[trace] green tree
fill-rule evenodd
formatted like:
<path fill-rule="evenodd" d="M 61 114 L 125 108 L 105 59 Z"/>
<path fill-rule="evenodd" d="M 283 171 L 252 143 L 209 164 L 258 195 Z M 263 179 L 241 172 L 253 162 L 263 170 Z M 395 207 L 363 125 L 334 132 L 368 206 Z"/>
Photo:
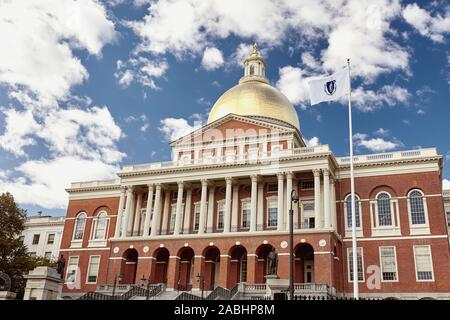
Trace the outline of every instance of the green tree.
<path fill-rule="evenodd" d="M 52 262 L 45 258 L 41 257 L 32 257 L 28 252 L 26 247 L 20 237 L 24 229 L 24 225 L 27 215 L 26 210 L 19 208 L 15 202 L 13 196 L 9 193 L 2 193 L 0 196 L 0 271 L 8 274 L 11 279 L 11 291 L 17 293 L 17 298 L 22 298 L 27 279 L 24 279 L 24 275 L 37 266 L 53 266 Z"/>

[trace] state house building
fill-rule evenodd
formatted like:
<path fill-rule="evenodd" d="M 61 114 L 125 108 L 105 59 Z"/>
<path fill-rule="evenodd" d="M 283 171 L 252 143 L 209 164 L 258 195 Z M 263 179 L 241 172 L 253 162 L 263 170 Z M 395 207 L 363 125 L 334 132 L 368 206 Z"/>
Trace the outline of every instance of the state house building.
<path fill-rule="evenodd" d="M 349 157 L 336 157 L 327 145 L 306 147 L 296 111 L 286 97 L 269 83 L 265 76 L 266 63 L 256 48 L 244 62 L 244 75 L 237 85 L 225 92 L 212 107 L 206 126 L 170 143 L 173 161 L 123 166 L 116 180 L 72 183 L 68 190 L 69 200 L 61 247 L 61 252 L 66 260 L 64 295 L 75 297 L 94 291 L 109 294 L 115 282 L 116 295 L 132 288 L 161 288 L 155 298 L 174 298 L 183 291 L 198 294 L 202 288 L 207 293 L 218 287 L 228 289 L 234 299 L 263 297 L 268 293 L 266 281 L 268 253 L 274 249 L 278 255 L 277 275 L 281 279 L 289 279 L 289 213 L 292 189 L 298 193 L 301 201 L 293 204 L 294 226 L 295 294 L 302 295 L 352 296 L 351 231 Z M 442 158 L 434 148 L 355 156 L 356 215 L 358 268 L 357 275 L 361 297 L 414 299 L 427 298 L 450 299 L 450 270 L 449 241 L 442 188 Z"/>

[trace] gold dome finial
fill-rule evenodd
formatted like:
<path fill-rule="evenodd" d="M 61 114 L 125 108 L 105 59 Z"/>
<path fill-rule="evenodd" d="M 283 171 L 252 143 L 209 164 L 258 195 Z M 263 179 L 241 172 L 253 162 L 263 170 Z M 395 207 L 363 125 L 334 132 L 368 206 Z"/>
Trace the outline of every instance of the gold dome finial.
<path fill-rule="evenodd" d="M 256 42 L 254 42 L 253 47 L 253 53 L 257 53 L 255 54 L 260 53 L 258 51 L 258 47 Z"/>

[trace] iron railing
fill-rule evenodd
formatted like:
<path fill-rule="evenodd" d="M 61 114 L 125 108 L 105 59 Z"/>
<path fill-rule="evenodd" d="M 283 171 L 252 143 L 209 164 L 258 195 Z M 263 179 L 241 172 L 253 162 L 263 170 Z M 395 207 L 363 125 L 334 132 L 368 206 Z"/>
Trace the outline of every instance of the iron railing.
<path fill-rule="evenodd" d="M 124 293 L 120 295 L 110 295 L 98 292 L 88 292 L 80 297 L 78 300 L 129 300 L 135 296 L 143 296 L 149 298 L 154 296 L 160 293 L 164 287 L 161 283 L 157 285 L 151 286 L 150 285 L 148 289 L 143 287 L 132 285 L 130 289 Z"/>

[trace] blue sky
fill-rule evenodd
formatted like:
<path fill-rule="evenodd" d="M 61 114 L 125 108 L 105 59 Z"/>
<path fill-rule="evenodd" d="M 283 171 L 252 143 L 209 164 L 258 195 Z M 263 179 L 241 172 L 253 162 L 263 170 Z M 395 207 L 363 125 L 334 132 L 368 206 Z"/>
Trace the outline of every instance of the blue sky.
<path fill-rule="evenodd" d="M 122 0 L 100 1 L 47 0 L 43 1 L 16 1 L 0 4 L 0 37 L 5 47 L 0 53 L 0 192 L 11 191 L 19 203 L 33 215 L 39 210 L 51 214 L 64 214 L 68 198 L 63 188 L 71 181 L 111 178 L 123 164 L 165 161 L 170 159 L 169 140 L 189 131 L 199 121 L 205 121 L 209 110 L 222 93 L 236 84 L 242 74 L 241 61 L 256 40 L 268 64 L 267 75 L 272 84 L 286 94 L 298 112 L 302 132 L 310 144 L 329 144 L 336 156 L 348 155 L 347 115 L 345 103 L 324 103 L 313 107 L 309 106 L 307 85 L 309 78 L 334 72 L 344 65 L 347 57 L 351 58 L 356 153 L 373 153 L 422 147 L 435 147 L 444 158 L 443 185 L 450 187 L 450 141 L 448 132 L 450 73 L 450 7 L 446 1 L 421 2 L 380 0 L 370 1 L 281 1 Z"/>

